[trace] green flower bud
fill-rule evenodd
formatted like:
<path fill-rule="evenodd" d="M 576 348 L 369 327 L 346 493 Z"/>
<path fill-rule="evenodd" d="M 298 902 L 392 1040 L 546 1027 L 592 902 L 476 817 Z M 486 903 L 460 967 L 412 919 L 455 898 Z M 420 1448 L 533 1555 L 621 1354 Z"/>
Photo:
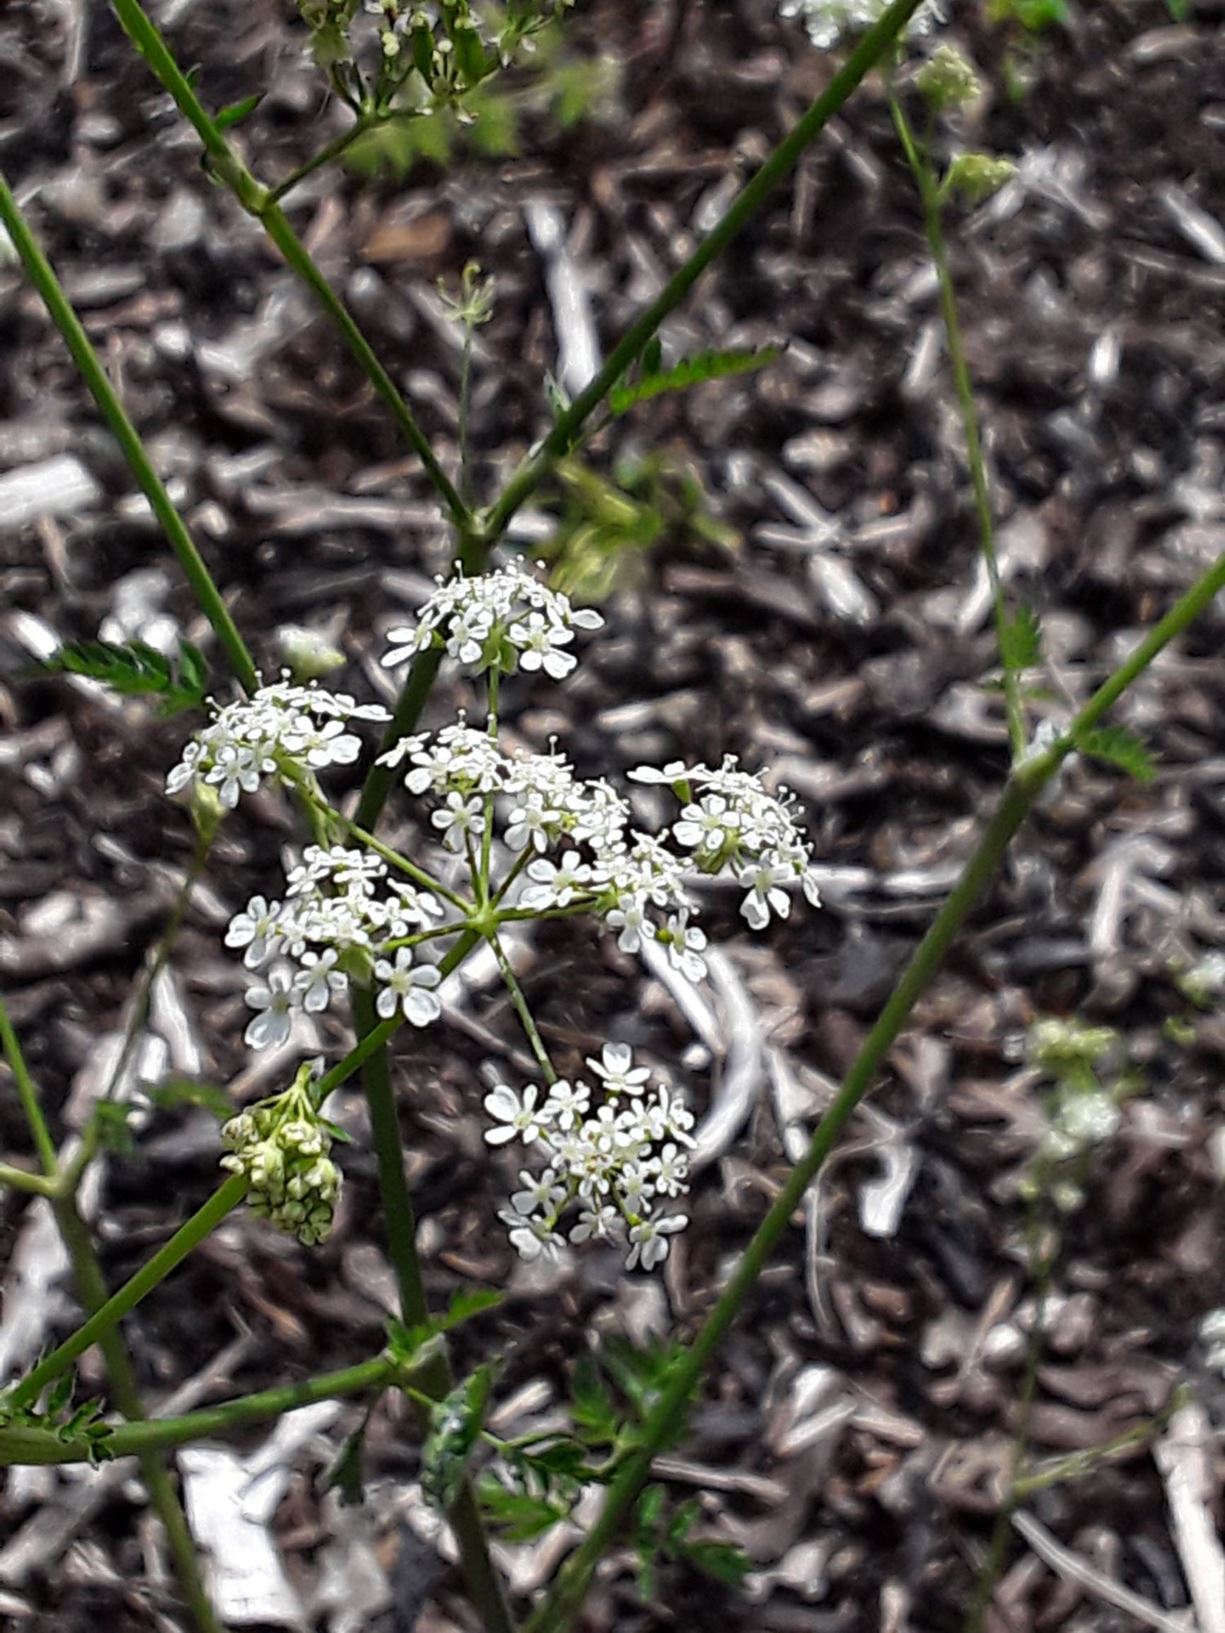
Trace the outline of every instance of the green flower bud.
<path fill-rule="evenodd" d="M 971 63 L 952 45 L 941 45 L 916 75 L 915 84 L 934 111 L 965 106 L 981 94 L 982 86 Z"/>
<path fill-rule="evenodd" d="M 302 684 L 318 679 L 343 667 L 346 661 L 345 654 L 321 633 L 299 625 L 286 625 L 277 630 L 277 643 L 284 663 L 289 669 L 295 682 Z"/>
<path fill-rule="evenodd" d="M 947 194 L 959 193 L 967 203 L 974 205 L 980 203 L 1004 186 L 1017 172 L 1017 166 L 1010 160 L 983 153 L 963 153 L 955 157 L 947 170 L 943 184 L 943 191 Z"/>

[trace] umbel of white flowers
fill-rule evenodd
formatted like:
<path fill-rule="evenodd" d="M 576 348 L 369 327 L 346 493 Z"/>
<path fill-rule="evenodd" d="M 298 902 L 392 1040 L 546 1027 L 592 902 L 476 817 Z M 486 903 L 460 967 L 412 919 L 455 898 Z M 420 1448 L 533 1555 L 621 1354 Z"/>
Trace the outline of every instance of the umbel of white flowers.
<path fill-rule="evenodd" d="M 520 1094 L 500 1083 L 484 1099 L 485 1108 L 496 1124 L 484 1136 L 491 1146 L 518 1142 L 527 1161 L 533 1155 L 545 1163 L 541 1169 L 521 1168 L 519 1185 L 499 1217 L 507 1224 L 512 1245 L 526 1261 L 556 1256 L 566 1239 L 575 1244 L 591 1240 L 628 1241 L 627 1269 L 652 1269 L 667 1256 L 670 1236 L 685 1227 L 685 1215 L 663 1211 L 669 1202 L 686 1192 L 692 1117 L 680 1098 L 663 1085 L 649 1087 L 650 1070 L 634 1066 L 631 1050 L 623 1044 L 606 1043 L 600 1059 L 587 1058 L 601 1103 L 593 1104 L 593 1089 L 585 1080 L 556 1080 L 541 1093 L 533 1084 Z M 558 1227 L 566 1213 L 577 1215 L 564 1238 Z"/>
<path fill-rule="evenodd" d="M 494 718 L 480 731 L 461 717 L 437 732 L 408 735 L 382 756 L 414 801 L 424 801 L 450 871 L 456 857 L 468 870 L 470 894 L 522 919 L 587 913 L 617 936 L 619 948 L 633 955 L 650 941 L 691 981 L 703 979 L 706 941 L 693 882 L 703 876 L 729 878 L 741 892 L 740 913 L 754 931 L 791 912 L 791 886 L 819 906 L 810 853 L 790 795 L 771 792 L 730 755 L 717 767 L 679 762 L 631 771 L 630 780 L 667 787 L 678 801 L 678 814 L 657 834 L 638 829 L 628 799 L 603 779 L 581 779 L 552 743 L 547 754 L 502 748 Z M 296 1014 L 321 1014 L 355 982 L 375 989 L 377 1013 L 424 1027 L 439 1017 L 437 954 L 469 925 L 464 897 L 416 864 L 356 846 L 307 846 L 277 899 L 255 896 L 231 921 L 225 939 L 258 977 L 248 989 L 247 1044 L 258 1049 L 287 1043 Z M 645 1096 L 638 1073 L 612 1083 L 622 1053 L 611 1044 L 603 1057 L 604 1103 L 587 1117 L 590 1092 L 584 1084 L 554 1084 L 537 1106 L 502 1084 L 485 1102 L 492 1117 L 514 1102 L 530 1114 L 520 1125 L 501 1117 L 494 1144 L 515 1134 L 549 1154 L 549 1179 L 531 1209 L 517 1192 L 506 1217 L 517 1249 L 533 1257 L 557 1247 L 557 1219 L 573 1205 L 581 1209 L 569 1241 L 627 1232 L 632 1266 L 661 1260 L 682 1216 L 655 1214 L 647 1204 L 682 1191 L 689 1113 L 665 1087 Z M 603 623 L 516 564 L 479 577 L 440 581 L 413 627 L 393 630 L 389 664 L 437 646 L 470 672 L 492 677 L 522 669 L 562 677 L 575 668 L 574 633 Z M 199 781 L 229 807 L 268 778 L 292 783 L 325 764 L 352 762 L 360 746 L 344 723 L 387 716 L 344 695 L 282 682 L 213 712 L 167 781 L 173 791 Z"/>

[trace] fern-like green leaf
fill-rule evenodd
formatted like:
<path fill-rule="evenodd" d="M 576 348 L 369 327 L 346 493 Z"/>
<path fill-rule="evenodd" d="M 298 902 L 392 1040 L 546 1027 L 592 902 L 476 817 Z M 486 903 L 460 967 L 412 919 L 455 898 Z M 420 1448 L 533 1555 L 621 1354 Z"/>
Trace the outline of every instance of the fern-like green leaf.
<path fill-rule="evenodd" d="M 771 346 L 755 350 L 706 351 L 682 360 L 669 369 L 648 372 L 638 379 L 615 388 L 609 395 L 609 407 L 614 414 L 622 414 L 637 404 L 663 394 L 683 390 L 697 384 L 723 377 L 751 372 L 773 363 L 780 354 L 780 348 Z"/>
<path fill-rule="evenodd" d="M 1078 738 L 1076 748 L 1085 756 L 1110 765 L 1125 772 L 1140 782 L 1150 782 L 1156 774 L 1156 764 L 1149 750 L 1141 740 L 1125 728 L 1113 726 L 1091 730 Z"/>
<path fill-rule="evenodd" d="M 146 695 L 160 698 L 158 713 L 170 715 L 202 707 L 209 674 L 203 654 L 192 644 L 183 642 L 174 661 L 142 641 L 118 643 L 97 640 L 66 644 L 41 666 L 45 673 L 78 675 L 97 680 L 123 695 Z"/>
<path fill-rule="evenodd" d="M 1001 656 L 1004 668 L 1016 673 L 1023 673 L 1038 666 L 1042 660 L 1042 638 L 1039 618 L 1030 607 L 1022 605 L 1005 623 L 1003 632 Z"/>

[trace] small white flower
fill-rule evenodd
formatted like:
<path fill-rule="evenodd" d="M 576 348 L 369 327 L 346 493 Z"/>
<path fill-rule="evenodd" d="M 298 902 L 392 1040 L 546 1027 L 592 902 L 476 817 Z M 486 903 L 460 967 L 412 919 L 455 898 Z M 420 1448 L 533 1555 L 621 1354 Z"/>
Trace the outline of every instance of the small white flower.
<path fill-rule="evenodd" d="M 527 1217 L 501 1210 L 498 1217 L 509 1226 L 509 1241 L 525 1262 L 533 1262 L 541 1257 L 556 1260 L 564 1243 L 563 1238 L 543 1219 Z"/>
<path fill-rule="evenodd" d="M 554 1215 L 558 1207 L 566 1198 L 566 1188 L 557 1183 L 557 1176 L 551 1166 L 538 1176 L 521 1169 L 519 1176 L 522 1189 L 512 1194 L 510 1199 L 512 1207 L 517 1215 L 528 1215 L 538 1210 L 547 1216 Z"/>
<path fill-rule="evenodd" d="M 485 826 L 481 800 L 477 796 L 467 800 L 458 791 L 448 794 L 445 809 L 434 812 L 431 820 L 434 826 L 443 830 L 442 841 L 448 848 L 458 852 L 463 850 L 466 838 L 483 834 Z"/>
<path fill-rule="evenodd" d="M 588 1057 L 586 1063 L 601 1080 L 604 1092 L 612 1096 L 623 1093 L 632 1096 L 642 1095 L 651 1073 L 647 1067 L 633 1067 L 632 1049 L 627 1045 L 612 1042 L 604 1044 L 601 1061 Z"/>
<path fill-rule="evenodd" d="M 529 1085 L 521 1097 L 505 1084 L 499 1084 L 483 1099 L 485 1109 L 501 1126 L 485 1131 L 485 1140 L 492 1145 L 499 1145 L 519 1137 L 525 1145 L 533 1143 L 540 1136 L 551 1121 L 551 1111 L 547 1104 L 537 1108 L 538 1090 L 535 1085 Z"/>
<path fill-rule="evenodd" d="M 244 1034 L 244 1041 L 254 1049 L 279 1046 L 287 1041 L 290 1035 L 297 997 L 291 972 L 285 967 L 275 967 L 269 972 L 266 982 L 249 988 L 245 994 L 248 1006 L 259 1011 L 250 1021 Z"/>
<path fill-rule="evenodd" d="M 626 1270 L 632 1270 L 640 1263 L 644 1270 L 649 1271 L 666 1259 L 670 1244 L 667 1238 L 684 1228 L 687 1221 L 682 1214 L 648 1219 L 630 1228 L 629 1237 L 631 1247 L 626 1262 Z"/>
<path fill-rule="evenodd" d="M 531 612 L 525 621 L 512 624 L 508 632 L 511 640 L 519 650 L 521 669 L 530 672 L 542 669 L 553 679 L 564 679 L 577 665 L 577 657 L 560 649 L 574 640 L 573 630 L 549 622 L 538 612 Z"/>
<path fill-rule="evenodd" d="M 281 905 L 277 900 L 270 903 L 262 896 L 254 896 L 245 909 L 232 918 L 225 937 L 225 946 L 232 948 L 245 948 L 243 962 L 249 968 L 257 968 L 276 952 L 280 939 L 275 932 Z"/>
<path fill-rule="evenodd" d="M 559 1079 L 549 1087 L 548 1099 L 553 1121 L 560 1130 L 566 1131 L 573 1127 L 590 1105 L 590 1090 L 581 1080 L 572 1085 L 568 1080 Z"/>
<path fill-rule="evenodd" d="M 572 850 L 564 853 L 558 865 L 545 858 L 539 858 L 528 864 L 527 875 L 534 882 L 522 891 L 520 899 L 525 907 L 542 909 L 565 907 L 571 903 L 576 894 L 587 889 L 593 881 L 593 871 L 590 865 L 583 862 L 578 852 Z"/>
<path fill-rule="evenodd" d="M 347 987 L 347 978 L 335 968 L 338 955 L 334 948 L 327 948 L 321 953 L 308 951 L 303 954 L 295 982 L 302 1007 L 309 1012 L 316 1013 L 325 1010 L 334 994 L 343 993 Z"/>
<path fill-rule="evenodd" d="M 780 885 L 792 876 L 792 869 L 784 863 L 763 863 L 745 868 L 739 875 L 739 885 L 748 892 L 741 905 L 740 911 L 752 930 L 762 930 L 768 925 L 771 909 L 780 918 L 786 918 L 790 912 L 790 899 Z"/>
<path fill-rule="evenodd" d="M 578 1222 L 569 1232 L 569 1241 L 575 1244 L 593 1239 L 605 1241 L 619 1232 L 621 1221 L 616 1208 L 610 1204 L 605 1203 L 586 1206 L 580 1210 Z"/>
<path fill-rule="evenodd" d="M 374 967 L 375 976 L 383 984 L 376 1000 L 377 1013 L 385 1019 L 391 1018 L 398 1008 L 412 1025 L 422 1027 L 432 1023 L 441 1014 L 441 1004 L 434 991 L 441 979 L 438 969 L 433 965 L 413 963 L 412 949 L 401 948 L 396 951 L 394 964 L 386 959 L 377 960 Z"/>

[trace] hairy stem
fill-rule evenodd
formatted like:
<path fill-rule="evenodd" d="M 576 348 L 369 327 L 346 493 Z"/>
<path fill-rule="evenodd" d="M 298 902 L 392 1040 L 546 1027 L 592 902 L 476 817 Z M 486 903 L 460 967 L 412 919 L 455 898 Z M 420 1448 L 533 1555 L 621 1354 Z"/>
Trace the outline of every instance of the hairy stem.
<path fill-rule="evenodd" d="M 1007 611 L 996 546 L 994 520 L 978 413 L 963 341 L 955 289 L 943 227 L 943 213 L 938 184 L 925 149 L 917 142 L 902 105 L 890 88 L 889 103 L 893 121 L 919 193 L 928 244 L 937 276 L 941 314 L 964 438 L 978 524 L 981 551 L 990 587 L 1002 673 L 1006 716 L 1014 760 L 1024 754 L 1027 743 L 1018 672 L 1012 660 Z"/>
<path fill-rule="evenodd" d="M 1180 600 L 1086 704 L 1059 742 L 1015 765 L 994 812 L 959 879 L 912 956 L 818 1127 L 803 1158 L 794 1166 L 688 1351 L 671 1375 L 644 1428 L 642 1440 L 615 1475 L 593 1528 L 559 1575 L 554 1587 L 527 1623 L 523 1633 L 560 1633 L 573 1624 L 599 1562 L 620 1528 L 649 1476 L 652 1462 L 696 1388 L 712 1354 L 736 1318 L 797 1209 L 907 1021 L 916 1002 L 932 980 L 971 909 L 995 875 L 1010 842 L 1063 759 L 1135 676 L 1225 588 L 1225 554 Z"/>
<path fill-rule="evenodd" d="M 235 674 L 245 691 L 253 692 L 258 684 L 254 663 L 215 582 L 154 467 L 141 438 L 109 380 L 96 351 L 44 253 L 31 232 L 4 177 L 0 173 L 0 220 L 9 234 L 29 276 L 72 355 L 74 361 L 180 563 L 201 608 L 225 650 Z"/>
<path fill-rule="evenodd" d="M 396 1277 L 402 1318 L 410 1326 L 424 1324 L 430 1317 L 416 1241 L 416 1218 L 404 1168 L 404 1152 L 386 1048 L 373 1051 L 363 1071 L 363 1081 L 371 1119 L 389 1252 Z M 450 1513 L 468 1593 L 488 1633 L 513 1633 L 514 1626 L 489 1550 L 489 1545 L 471 1484 L 465 1480 Z M 432 1399 L 442 1399 L 452 1386 L 452 1374 L 445 1347 L 441 1346 L 420 1372 L 419 1387 Z M 371 1035 L 377 1023 L 373 995 L 366 989 L 354 988 L 354 1020 L 359 1034 Z M 439 966 L 443 971 L 455 967 L 479 938 L 472 932 Z"/>
<path fill-rule="evenodd" d="M 141 1476 L 166 1535 L 176 1576 L 193 1621 L 201 1633 L 225 1633 L 208 1596 L 198 1557 L 185 1514 L 163 1453 L 150 1445 L 137 1451 Z M 73 1266 L 78 1293 L 86 1309 L 94 1315 L 107 1304 L 107 1289 L 90 1233 L 71 1196 L 62 1197 L 53 1203 L 54 1214 Z M 129 1350 L 117 1325 L 109 1325 L 98 1333 L 97 1341 L 105 1362 L 112 1400 L 126 1418 L 137 1423 L 146 1417 Z"/>
<path fill-rule="evenodd" d="M 378 1389 L 396 1381 L 399 1369 L 392 1360 L 384 1356 L 326 1374 L 229 1400 L 176 1417 L 147 1419 L 118 1424 L 102 1444 L 107 1457 L 141 1456 L 191 1443 L 202 1438 L 223 1435 L 252 1424 L 275 1419 L 288 1412 L 328 1399 L 340 1399 Z M 90 1460 L 89 1446 L 77 1441 L 65 1441 L 49 1430 L 16 1426 L 0 1429 L 0 1465 L 77 1463 Z"/>

